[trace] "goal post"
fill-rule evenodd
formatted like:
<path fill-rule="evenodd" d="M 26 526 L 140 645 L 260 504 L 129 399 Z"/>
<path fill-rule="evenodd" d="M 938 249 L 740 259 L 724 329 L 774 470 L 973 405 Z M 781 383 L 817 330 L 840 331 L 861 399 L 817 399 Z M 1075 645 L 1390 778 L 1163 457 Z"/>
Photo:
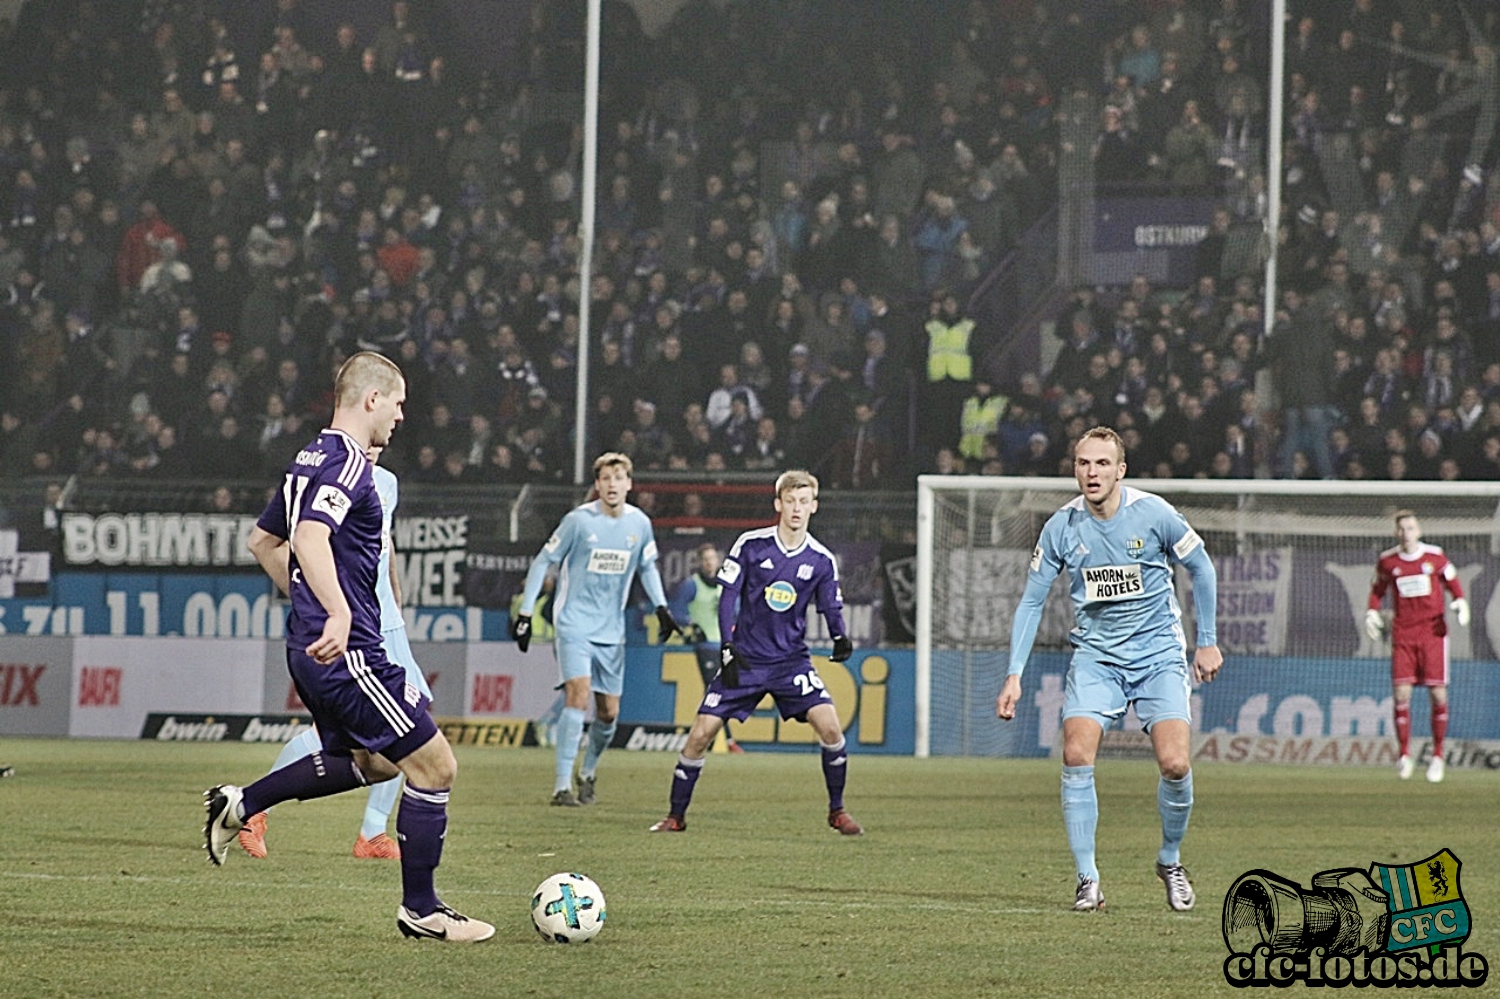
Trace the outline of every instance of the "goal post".
<path fill-rule="evenodd" d="M 1312 732 L 1332 736 L 1385 734 L 1384 707 L 1389 697 L 1389 645 L 1369 640 L 1361 626 L 1371 575 L 1379 553 L 1394 544 L 1394 512 L 1410 508 L 1420 517 L 1424 541 L 1442 547 L 1454 563 L 1474 613 L 1470 629 L 1450 628 L 1450 654 L 1455 661 L 1500 659 L 1500 483 L 1326 482 L 1279 480 L 1126 480 L 1124 484 L 1160 495 L 1174 505 L 1203 538 L 1219 576 L 1217 626 L 1228 681 L 1194 690 L 1194 732 Z M 916 755 L 1038 755 L 1055 741 L 1055 709 L 1060 707 L 1073 615 L 1064 577 L 1050 592 L 1022 692 L 1032 710 L 1028 723 L 996 721 L 993 705 L 1007 668 L 1011 620 L 1025 584 L 1030 555 L 1046 519 L 1079 493 L 1071 477 L 922 476 L 918 479 L 915 736 Z M 1464 693 L 1500 708 L 1500 685 L 1482 671 L 1454 670 L 1457 677 L 1482 686 Z M 1176 586 L 1187 635 L 1193 635 L 1191 585 L 1180 568 Z M 1456 720 L 1478 712 L 1479 704 L 1455 712 Z"/>

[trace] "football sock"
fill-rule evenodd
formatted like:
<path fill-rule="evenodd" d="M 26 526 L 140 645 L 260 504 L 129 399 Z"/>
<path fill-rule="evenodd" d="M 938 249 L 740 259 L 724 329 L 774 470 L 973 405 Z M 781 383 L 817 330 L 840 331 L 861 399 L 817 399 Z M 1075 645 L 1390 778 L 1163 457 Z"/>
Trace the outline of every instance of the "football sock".
<path fill-rule="evenodd" d="M 319 750 L 274 771 L 243 789 L 242 818 L 267 810 L 276 804 L 290 799 L 309 800 L 347 791 L 366 784 L 365 778 L 351 758 L 330 756 Z"/>
<path fill-rule="evenodd" d="M 1158 786 L 1158 806 L 1162 823 L 1162 843 L 1158 858 L 1159 863 L 1166 865 L 1180 863 L 1180 846 L 1188 826 L 1193 803 L 1193 777 L 1190 771 L 1180 779 L 1172 780 L 1162 777 Z"/>
<path fill-rule="evenodd" d="M 367 841 L 385 833 L 390 815 L 394 809 L 402 789 L 403 777 L 398 777 L 371 786 L 370 788 L 361 828 L 361 834 Z"/>
<path fill-rule="evenodd" d="M 315 728 L 310 727 L 284 744 L 271 770 L 281 769 L 296 760 L 307 756 L 322 749 L 321 740 Z"/>
<path fill-rule="evenodd" d="M 674 770 L 670 796 L 670 814 L 684 816 L 691 800 L 696 783 L 701 774 L 706 759 L 693 760 L 680 755 Z"/>
<path fill-rule="evenodd" d="M 596 718 L 589 730 L 589 738 L 581 768 L 581 776 L 592 778 L 595 774 L 599 759 L 612 740 L 617 728 L 617 718 L 605 723 Z"/>
<path fill-rule="evenodd" d="M 1410 711 L 1410 702 L 1399 703 L 1394 706 L 1394 722 L 1399 748 L 1399 755 L 1408 757 L 1411 724 Z"/>
<path fill-rule="evenodd" d="M 573 772 L 585 719 L 585 711 L 565 706 L 561 713 L 556 732 L 556 767 L 554 792 L 572 789 Z"/>
<path fill-rule="evenodd" d="M 1095 835 L 1098 813 L 1093 766 L 1069 767 L 1062 768 L 1062 803 L 1065 826 L 1070 848 L 1074 856 L 1078 874 L 1088 879 L 1098 881 L 1099 875 L 1095 859 Z"/>
<path fill-rule="evenodd" d="M 828 792 L 830 812 L 843 807 L 843 793 L 846 781 L 847 765 L 846 740 L 842 738 L 833 746 L 820 744 L 822 767 Z"/>
<path fill-rule="evenodd" d="M 1431 710 L 1431 724 L 1433 743 L 1433 757 L 1443 757 L 1446 733 L 1448 726 L 1449 710 L 1447 702 L 1440 704 L 1434 701 Z"/>
<path fill-rule="evenodd" d="M 439 901 L 434 889 L 434 872 L 440 861 L 448 822 L 447 809 L 450 789 L 422 789 L 413 786 L 408 782 L 404 790 L 396 827 L 401 849 L 403 904 L 420 917 L 429 915 L 436 910 Z"/>

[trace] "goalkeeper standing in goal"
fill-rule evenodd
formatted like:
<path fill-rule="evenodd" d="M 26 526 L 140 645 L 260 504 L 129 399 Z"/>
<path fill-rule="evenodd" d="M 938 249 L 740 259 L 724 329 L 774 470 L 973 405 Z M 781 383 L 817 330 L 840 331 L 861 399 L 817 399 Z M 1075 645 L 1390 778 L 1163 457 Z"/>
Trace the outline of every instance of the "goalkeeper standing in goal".
<path fill-rule="evenodd" d="M 1398 778 L 1406 781 L 1415 769 L 1409 751 L 1411 694 L 1416 683 L 1426 685 L 1429 690 L 1433 755 L 1426 772 L 1428 782 L 1441 782 L 1445 773 L 1444 744 L 1448 722 L 1447 690 L 1449 662 L 1443 590 L 1451 594 L 1455 618 L 1461 627 L 1469 626 L 1470 610 L 1455 569 L 1439 547 L 1421 543 L 1421 525 L 1412 510 L 1400 510 L 1395 515 L 1395 534 L 1399 545 L 1382 553 L 1377 563 L 1365 618 L 1366 633 L 1372 641 L 1379 641 L 1386 627 L 1379 609 L 1387 591 L 1393 589 L 1392 660 L 1393 715 L 1399 746 Z"/>
<path fill-rule="evenodd" d="M 1075 444 L 1073 467 L 1081 495 L 1056 511 L 1043 528 L 1030 563 L 1027 584 L 1013 623 L 1009 671 L 997 701 L 997 717 L 1013 720 L 1021 695 L 1021 676 L 1032 649 L 1048 591 L 1057 575 L 1067 572 L 1076 623 L 1068 637 L 1075 650 L 1067 676 L 1062 726 L 1063 742 L 1062 804 L 1065 827 L 1078 872 L 1074 910 L 1103 910 L 1105 902 L 1094 855 L 1098 811 L 1093 767 L 1104 728 L 1123 716 L 1131 704 L 1150 737 L 1161 775 L 1157 795 L 1163 838 L 1154 869 L 1165 885 L 1169 907 L 1179 912 L 1191 909 L 1196 898 L 1179 854 L 1192 806 L 1190 683 L 1181 614 L 1173 589 L 1173 561 L 1185 565 L 1193 582 L 1197 632 L 1191 674 L 1202 683 L 1213 680 L 1224 662 L 1215 635 L 1216 572 L 1199 536 L 1170 504 L 1156 495 L 1122 485 L 1126 470 L 1124 445 L 1114 429 L 1095 426 Z"/>

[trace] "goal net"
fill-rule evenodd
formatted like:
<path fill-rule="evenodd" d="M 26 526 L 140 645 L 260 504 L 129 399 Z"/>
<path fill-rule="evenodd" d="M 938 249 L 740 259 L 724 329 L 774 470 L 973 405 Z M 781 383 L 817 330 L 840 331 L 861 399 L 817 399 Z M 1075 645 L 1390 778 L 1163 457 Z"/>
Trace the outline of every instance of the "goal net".
<path fill-rule="evenodd" d="M 1449 737 L 1500 739 L 1500 684 L 1464 661 L 1500 658 L 1500 483 L 1370 483 L 1285 481 L 1127 480 L 1127 484 L 1159 494 L 1174 505 L 1203 538 L 1218 573 L 1217 635 L 1227 663 L 1219 681 L 1194 689 L 1194 731 L 1256 736 L 1385 737 L 1390 731 L 1389 645 L 1369 639 L 1361 626 L 1378 553 L 1395 544 L 1393 514 L 1403 508 L 1418 513 L 1425 543 L 1441 546 L 1454 563 L 1474 613 L 1470 628 L 1459 628 L 1449 614 L 1453 722 Z M 1072 479 L 926 475 L 919 479 L 917 595 L 917 754 L 1045 755 L 1056 745 L 1073 614 L 1064 576 L 1053 584 L 1024 680 L 1022 705 L 1015 722 L 997 722 L 993 706 L 1006 672 L 1013 614 L 1024 588 L 1030 556 L 1045 521 L 1078 492 Z M 1185 634 L 1194 635 L 1191 585 L 1179 567 L 1177 585 Z M 1413 701 L 1414 734 L 1425 734 L 1426 707 Z"/>

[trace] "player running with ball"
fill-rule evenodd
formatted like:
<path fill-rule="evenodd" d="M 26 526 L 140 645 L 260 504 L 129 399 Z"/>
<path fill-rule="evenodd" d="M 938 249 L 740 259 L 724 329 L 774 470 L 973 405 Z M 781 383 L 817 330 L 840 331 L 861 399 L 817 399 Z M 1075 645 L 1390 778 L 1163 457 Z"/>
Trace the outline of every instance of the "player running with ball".
<path fill-rule="evenodd" d="M 1173 507 L 1159 496 L 1121 485 L 1126 472 L 1124 445 L 1114 429 L 1099 426 L 1086 432 L 1075 445 L 1074 472 L 1081 493 L 1047 521 L 1031 559 L 1026 588 L 1013 622 L 1009 672 L 997 701 L 997 716 L 1013 720 L 1021 694 L 1021 681 L 1052 581 L 1066 571 L 1076 622 L 1068 637 L 1075 650 L 1067 676 L 1062 727 L 1063 741 L 1062 803 L 1065 826 L 1078 873 L 1074 910 L 1101 910 L 1105 903 L 1094 855 L 1098 812 L 1093 766 L 1105 726 L 1123 717 L 1131 704 L 1151 739 L 1160 772 L 1157 799 L 1163 830 L 1155 871 L 1165 885 L 1169 907 L 1180 912 L 1193 908 L 1195 895 L 1179 855 L 1193 803 L 1189 685 L 1186 641 L 1173 588 L 1173 562 L 1185 565 L 1193 581 L 1197 628 L 1192 674 L 1202 683 L 1213 679 L 1223 664 L 1215 633 L 1216 572 L 1199 536 Z"/>
<path fill-rule="evenodd" d="M 847 767 L 846 744 L 835 706 L 810 659 L 805 639 L 809 604 L 815 602 L 833 636 L 832 662 L 845 662 L 852 654 L 852 644 L 845 634 L 836 562 L 832 553 L 808 533 L 808 523 L 818 506 L 818 479 L 804 471 L 786 471 L 776 480 L 774 504 L 779 516 L 777 525 L 746 532 L 737 539 L 720 569 L 720 671 L 709 685 L 673 774 L 669 814 L 650 828 L 654 832 L 680 832 L 686 829 L 685 814 L 714 738 L 728 719 L 747 720 L 764 696 L 770 693 L 782 718 L 808 722 L 819 738 L 823 771 L 829 798 L 828 824 L 843 835 L 858 836 L 864 831 L 842 805 Z"/>

